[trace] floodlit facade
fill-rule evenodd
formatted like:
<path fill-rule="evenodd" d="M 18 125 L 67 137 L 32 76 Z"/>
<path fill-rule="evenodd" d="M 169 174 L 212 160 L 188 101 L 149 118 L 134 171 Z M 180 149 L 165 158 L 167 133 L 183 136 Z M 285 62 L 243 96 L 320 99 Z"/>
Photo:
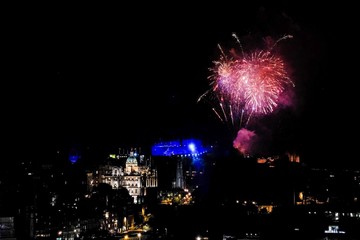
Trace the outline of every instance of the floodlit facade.
<path fill-rule="evenodd" d="M 153 168 L 149 165 L 140 165 L 139 160 L 145 156 L 141 155 L 139 156 L 136 152 L 131 151 L 126 159 L 125 164 L 121 164 L 120 160 L 117 162 L 115 161 L 99 167 L 100 168 L 91 173 L 88 173 L 88 181 L 89 189 L 101 183 L 105 183 L 111 185 L 112 189 L 118 189 L 123 187 L 127 189 L 130 195 L 133 199 L 135 203 L 142 203 L 144 198 L 146 195 L 146 189 L 156 187 L 158 186 L 157 174 L 157 170 Z"/>

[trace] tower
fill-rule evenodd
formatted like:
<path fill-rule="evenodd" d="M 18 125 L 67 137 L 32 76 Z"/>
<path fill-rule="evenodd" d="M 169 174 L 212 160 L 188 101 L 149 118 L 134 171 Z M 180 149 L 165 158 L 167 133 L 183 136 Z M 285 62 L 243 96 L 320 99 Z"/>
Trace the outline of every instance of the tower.
<path fill-rule="evenodd" d="M 141 188 L 142 190 L 141 172 L 140 174 L 138 163 L 135 155 L 134 152 L 130 152 L 130 154 L 126 161 L 125 171 L 124 174 L 123 181 L 124 185 L 127 189 L 129 192 L 130 196 L 132 196 L 134 200 L 134 203 L 139 203 L 140 199 L 138 198 L 142 195 Z"/>
<path fill-rule="evenodd" d="M 180 157 L 177 161 L 176 175 L 175 186 L 176 188 L 180 188 L 184 189 L 185 185 L 184 183 L 183 170 L 183 165 L 182 160 Z"/>

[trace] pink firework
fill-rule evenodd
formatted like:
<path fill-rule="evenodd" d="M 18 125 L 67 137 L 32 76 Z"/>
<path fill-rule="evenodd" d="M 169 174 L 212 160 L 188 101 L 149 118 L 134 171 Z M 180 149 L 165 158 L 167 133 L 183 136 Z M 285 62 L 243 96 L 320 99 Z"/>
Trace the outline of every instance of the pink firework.
<path fill-rule="evenodd" d="M 220 46 L 221 54 L 219 60 L 213 61 L 214 65 L 210 70 L 212 74 L 209 77 L 212 87 L 211 92 L 214 93 L 219 102 L 220 110 L 213 109 L 219 118 L 224 122 L 230 119 L 233 125 L 235 120 L 240 118 L 240 126 L 244 116 L 244 111 L 247 116 L 246 126 L 253 114 L 258 115 L 270 114 L 278 105 L 280 96 L 288 86 L 294 86 L 288 75 L 283 59 L 279 56 L 273 53 L 273 49 L 279 41 L 288 38 L 293 38 L 288 34 L 275 42 L 270 49 L 262 50 L 257 50 L 249 53 L 245 53 L 242 48 L 240 42 L 235 34 L 233 34 L 240 46 L 241 50 L 241 55 L 234 52 L 230 55 L 226 55 Z"/>
<path fill-rule="evenodd" d="M 232 90 L 241 92 L 240 99 L 238 93 L 230 93 L 232 101 L 237 101 L 239 100 L 244 101 L 244 106 L 245 110 L 250 111 L 256 114 L 264 114 L 271 113 L 278 104 L 279 95 L 284 91 L 285 87 L 290 81 L 285 68 L 284 63 L 280 57 L 273 55 L 268 51 L 260 51 L 252 53 L 249 57 L 243 58 L 237 65 L 235 70 L 238 76 L 235 80 L 234 87 L 241 87 L 237 89 L 235 88 Z"/>

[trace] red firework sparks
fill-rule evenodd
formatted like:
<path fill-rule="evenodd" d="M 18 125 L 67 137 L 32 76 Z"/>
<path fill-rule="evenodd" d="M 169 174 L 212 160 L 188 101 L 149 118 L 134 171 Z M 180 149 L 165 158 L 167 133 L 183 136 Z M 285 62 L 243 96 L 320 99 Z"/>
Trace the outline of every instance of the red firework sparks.
<path fill-rule="evenodd" d="M 213 109 L 219 118 L 223 121 L 227 121 L 230 119 L 234 124 L 234 117 L 242 119 L 244 111 L 248 114 L 248 122 L 252 114 L 268 114 L 274 111 L 278 104 L 280 95 L 289 84 L 294 86 L 287 73 L 283 59 L 272 51 L 276 44 L 281 40 L 292 37 L 293 36 L 287 35 L 277 40 L 271 48 L 266 50 L 258 50 L 248 53 L 244 53 L 239 40 L 235 34 L 234 35 L 240 45 L 242 53 L 241 55 L 232 54 L 230 57 L 226 55 L 219 45 L 222 54 L 218 60 L 213 62 L 215 66 L 210 69 L 212 73 L 209 78 L 211 82 L 212 87 L 211 91 L 216 95 L 219 100 L 222 114 L 214 109 Z"/>

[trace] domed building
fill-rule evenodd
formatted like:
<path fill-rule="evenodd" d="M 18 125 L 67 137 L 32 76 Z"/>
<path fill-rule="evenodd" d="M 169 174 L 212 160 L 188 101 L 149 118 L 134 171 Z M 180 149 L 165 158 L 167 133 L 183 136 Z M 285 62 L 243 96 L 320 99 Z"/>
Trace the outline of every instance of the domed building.
<path fill-rule="evenodd" d="M 138 162 L 136 156 L 137 155 L 133 152 L 130 152 L 130 154 L 126 160 L 125 167 L 125 173 L 128 174 L 139 172 Z"/>
<path fill-rule="evenodd" d="M 125 165 L 123 159 L 119 158 L 112 162 L 109 162 L 105 165 L 100 166 L 97 170 L 91 173 L 88 173 L 88 183 L 89 189 L 101 183 L 105 183 L 111 185 L 113 189 L 117 189 L 123 187 L 127 189 L 130 195 L 133 199 L 135 203 L 142 203 L 144 200 L 144 196 L 146 196 L 146 188 L 153 188 L 158 186 L 157 174 L 157 170 L 150 167 L 150 165 L 143 164 L 139 164 L 144 157 L 144 155 L 140 155 L 131 150 L 126 159 Z"/>
<path fill-rule="evenodd" d="M 134 154 L 134 152 L 130 152 L 130 154 L 126 161 L 125 165 L 125 169 L 123 179 L 123 187 L 127 188 L 128 192 L 129 192 L 130 196 L 132 196 L 134 200 L 134 203 L 141 203 L 140 196 L 144 196 L 144 191 L 142 183 L 141 178 L 141 171 L 139 171 L 138 161 L 137 160 Z"/>

